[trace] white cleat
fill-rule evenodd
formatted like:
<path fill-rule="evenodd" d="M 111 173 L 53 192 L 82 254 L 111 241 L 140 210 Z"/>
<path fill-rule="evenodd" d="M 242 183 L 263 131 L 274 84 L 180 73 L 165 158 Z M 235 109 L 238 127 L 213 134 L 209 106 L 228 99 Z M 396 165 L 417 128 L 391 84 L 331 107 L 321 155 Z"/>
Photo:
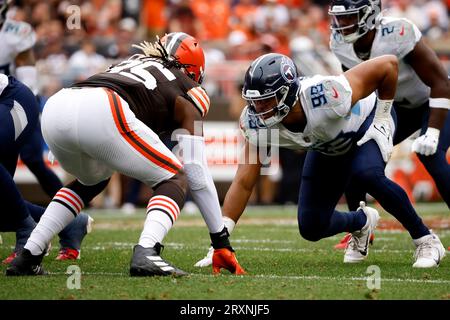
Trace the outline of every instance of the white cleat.
<path fill-rule="evenodd" d="M 135 214 L 137 210 L 135 205 L 132 203 L 127 202 L 122 205 L 121 209 L 125 215 L 133 215 Z"/>
<path fill-rule="evenodd" d="M 88 234 L 92 232 L 93 224 L 95 220 L 90 216 L 88 216 L 88 221 L 86 227 L 86 233 Z"/>
<path fill-rule="evenodd" d="M 344 256 L 344 263 L 357 263 L 363 261 L 368 255 L 370 238 L 374 231 L 377 225 L 378 221 L 380 217 L 378 212 L 375 208 L 366 207 L 365 202 L 361 201 L 358 209 L 362 209 L 367 217 L 367 221 L 365 225 L 361 230 L 353 232 L 346 248 Z"/>
<path fill-rule="evenodd" d="M 431 232 L 431 234 L 422 237 L 413 241 L 416 246 L 416 250 L 414 254 L 415 262 L 413 265 L 414 268 L 428 268 L 437 267 L 445 255 L 445 249 L 442 243 L 437 235 Z"/>
<path fill-rule="evenodd" d="M 197 262 L 194 266 L 197 267 L 206 267 L 212 265 L 212 261 L 214 252 L 214 248 L 211 246 L 206 256 L 202 259 Z"/>

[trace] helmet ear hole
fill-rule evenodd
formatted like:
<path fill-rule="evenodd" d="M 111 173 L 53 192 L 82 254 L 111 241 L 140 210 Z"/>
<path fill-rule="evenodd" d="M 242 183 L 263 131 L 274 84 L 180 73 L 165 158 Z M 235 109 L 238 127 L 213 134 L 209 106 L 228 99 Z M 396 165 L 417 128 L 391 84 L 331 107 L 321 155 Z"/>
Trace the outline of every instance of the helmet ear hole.
<path fill-rule="evenodd" d="M 205 68 L 205 59 L 203 50 L 198 41 L 194 37 L 182 32 L 173 32 L 164 36 L 161 41 L 170 57 L 174 57 L 180 64 L 184 66 L 185 74 L 186 74 L 195 81 L 200 84 L 203 77 L 203 71 Z"/>

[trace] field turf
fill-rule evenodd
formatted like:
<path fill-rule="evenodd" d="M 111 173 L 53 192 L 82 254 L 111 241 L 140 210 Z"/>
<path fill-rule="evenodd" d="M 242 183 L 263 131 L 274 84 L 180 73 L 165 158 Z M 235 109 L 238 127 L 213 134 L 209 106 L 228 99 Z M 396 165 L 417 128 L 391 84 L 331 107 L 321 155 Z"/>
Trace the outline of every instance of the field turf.
<path fill-rule="evenodd" d="M 50 254 L 44 261 L 44 267 L 51 275 L 38 277 L 4 277 L 6 266 L 0 265 L 0 299 L 95 299 L 210 300 L 247 299 L 251 300 L 348 299 L 450 299 L 450 256 L 445 258 L 439 268 L 422 270 L 412 268 L 414 248 L 408 233 L 399 229 L 390 216 L 382 212 L 382 221 L 367 260 L 360 264 L 349 265 L 343 264 L 343 251 L 333 249 L 333 245 L 338 242 L 342 234 L 313 243 L 303 240 L 298 233 L 295 207 L 250 207 L 244 215 L 231 238 L 240 263 L 249 274 L 244 276 L 235 276 L 224 271 L 220 276 L 213 276 L 210 268 L 195 268 L 194 263 L 206 253 L 209 243 L 208 231 L 200 215 L 182 215 L 165 240 L 165 249 L 162 256 L 178 267 L 190 273 L 188 277 L 178 278 L 167 277 L 139 278 L 129 278 L 128 271 L 132 248 L 139 237 L 144 218 L 144 210 L 127 217 L 119 210 L 106 210 L 88 211 L 95 220 L 93 232 L 86 237 L 82 247 L 81 260 L 68 262 L 55 261 L 58 245 L 57 239 L 53 239 L 53 248 Z M 433 227 L 446 247 L 450 246 L 450 215 L 446 205 L 437 203 L 416 205 L 426 223 Z M 67 267 L 74 264 L 78 265 L 82 273 L 80 289 L 67 289 Z M 381 285 L 379 289 L 369 289 L 367 285 L 367 268 L 372 265 L 379 266 L 381 273 Z M 14 234 L 2 233 L 3 243 L 0 247 L 0 259 L 5 258 L 10 252 L 14 243 Z"/>

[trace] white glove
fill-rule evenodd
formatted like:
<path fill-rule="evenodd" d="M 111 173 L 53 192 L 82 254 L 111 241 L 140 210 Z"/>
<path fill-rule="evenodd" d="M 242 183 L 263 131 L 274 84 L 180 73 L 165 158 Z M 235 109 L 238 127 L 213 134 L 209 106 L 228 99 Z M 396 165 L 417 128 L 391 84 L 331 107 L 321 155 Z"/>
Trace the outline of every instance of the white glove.
<path fill-rule="evenodd" d="M 440 130 L 435 128 L 429 127 L 424 135 L 422 135 L 415 139 L 412 145 L 412 151 L 419 154 L 427 156 L 435 154 L 438 145 L 439 139 Z"/>
<path fill-rule="evenodd" d="M 202 259 L 197 262 L 194 266 L 197 267 L 206 267 L 211 265 L 212 263 L 213 254 L 214 252 L 214 248 L 211 246 L 206 256 Z"/>
<path fill-rule="evenodd" d="M 379 148 L 382 155 L 384 161 L 387 162 L 391 156 L 393 149 L 393 130 L 394 126 L 392 117 L 390 113 L 392 105 L 393 100 L 378 100 L 377 103 L 375 115 L 372 123 L 369 128 L 365 133 L 363 137 L 357 142 L 357 145 L 360 146 L 368 141 L 372 139 L 376 142 Z"/>

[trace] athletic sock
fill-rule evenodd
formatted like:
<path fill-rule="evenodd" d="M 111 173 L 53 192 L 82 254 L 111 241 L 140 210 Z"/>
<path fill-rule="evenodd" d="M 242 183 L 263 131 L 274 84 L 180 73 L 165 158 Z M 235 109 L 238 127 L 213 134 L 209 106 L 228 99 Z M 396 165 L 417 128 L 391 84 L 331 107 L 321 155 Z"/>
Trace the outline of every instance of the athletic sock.
<path fill-rule="evenodd" d="M 145 248 L 154 247 L 156 243 L 161 243 L 166 235 L 173 225 L 180 213 L 179 205 L 172 199 L 163 195 L 158 195 L 151 198 L 147 207 L 147 216 L 144 225 L 144 227 L 139 240 L 139 245 Z"/>
<path fill-rule="evenodd" d="M 30 237 L 25 246 L 33 255 L 40 255 L 47 247 L 52 238 L 62 230 L 70 223 L 72 222 L 84 206 L 84 204 L 80 197 L 72 190 L 68 188 L 62 188 L 55 196 L 50 203 Z"/>

